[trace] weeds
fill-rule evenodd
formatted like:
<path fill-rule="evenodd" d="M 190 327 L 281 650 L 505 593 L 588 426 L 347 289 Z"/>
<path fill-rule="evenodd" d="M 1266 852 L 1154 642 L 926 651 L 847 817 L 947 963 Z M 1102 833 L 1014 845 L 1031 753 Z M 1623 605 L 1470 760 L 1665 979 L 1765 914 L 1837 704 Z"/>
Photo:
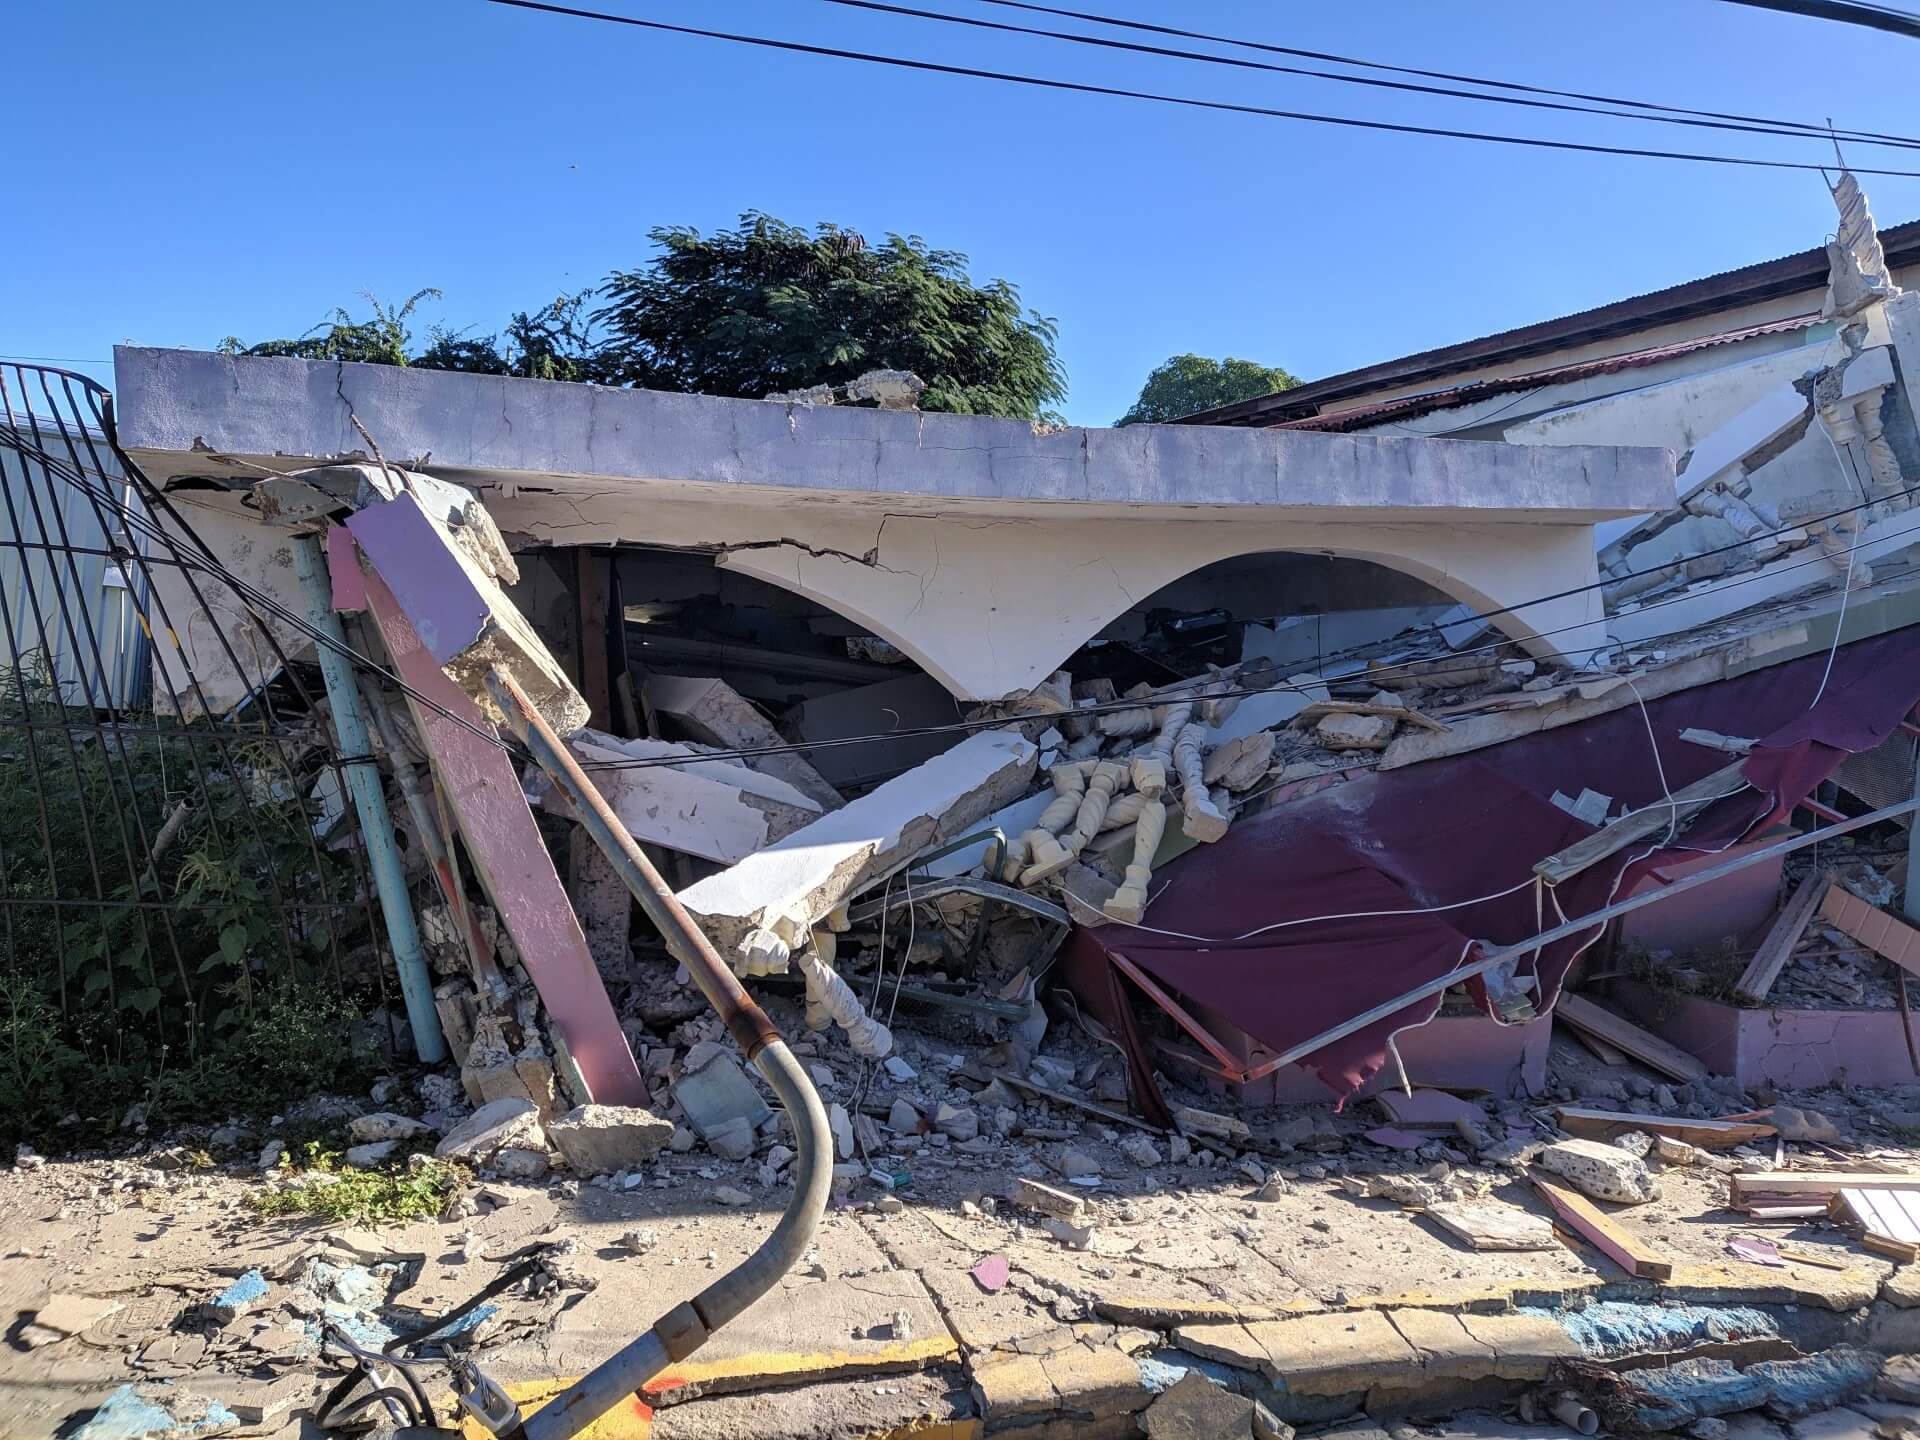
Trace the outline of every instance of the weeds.
<path fill-rule="evenodd" d="M 308 1141 L 300 1148 L 304 1158 L 302 1183 L 289 1188 L 260 1190 L 249 1195 L 246 1202 L 260 1215 L 271 1217 L 305 1216 L 330 1222 L 397 1223 L 437 1217 L 461 1178 L 461 1171 L 445 1162 L 425 1157 L 417 1166 L 410 1157 L 398 1157 L 378 1168 L 343 1167 L 340 1153 L 319 1141 Z"/>

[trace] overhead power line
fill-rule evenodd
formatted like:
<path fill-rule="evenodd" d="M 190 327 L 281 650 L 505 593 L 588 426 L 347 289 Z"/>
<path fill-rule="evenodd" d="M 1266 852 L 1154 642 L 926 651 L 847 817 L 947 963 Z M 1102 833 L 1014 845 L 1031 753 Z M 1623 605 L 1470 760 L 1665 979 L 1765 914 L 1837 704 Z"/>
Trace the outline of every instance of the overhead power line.
<path fill-rule="evenodd" d="M 1920 39 L 1920 15 L 1890 7 L 1861 3 L 1851 0 L 1723 0 L 1731 3 L 1881 30 L 1912 39 Z"/>
<path fill-rule="evenodd" d="M 927 20 L 1004 33 L 1031 36 L 1101 48 L 1275 74 L 1304 77 L 1378 89 L 1550 111 L 1800 139 L 1830 139 L 1826 126 L 1815 129 L 1792 122 L 1747 122 L 1724 118 L 1701 118 L 1671 113 L 1647 113 L 1608 106 L 1464 90 L 1456 87 L 1412 83 L 1269 62 L 951 14 L 877 0 L 821 0 L 825 3 L 859 10 Z M 1838 137 L 1851 142 L 1920 150 L 1920 138 L 1869 138 L 1851 133 Z"/>
<path fill-rule="evenodd" d="M 1332 53 L 1293 47 L 1120 18 L 1022 0 L 976 0 L 981 4 L 1075 20 L 1114 28 L 1200 41 L 1254 51 L 1336 63 L 1355 67 L 1484 87 L 1665 113 L 1788 128 L 1821 138 L 1835 137 L 1852 142 L 1882 141 L 1912 144 L 1915 138 L 1872 131 L 1837 129 L 1825 124 L 1691 108 L 1392 64 Z"/>
<path fill-rule="evenodd" d="M 1153 92 L 935 62 L 682 25 L 537 0 L 484 0 L 489 3 L 527 11 L 615 24 L 657 32 L 725 41 L 764 49 L 854 61 L 919 72 L 989 80 L 1057 91 L 1148 101 L 1194 109 L 1314 123 L 1380 132 L 1447 138 L 1549 150 L 1808 172 L 1831 171 L 1831 164 L 1598 144 L 1338 116 Z M 1855 174 L 1920 178 L 1920 171 L 1850 166 Z"/>

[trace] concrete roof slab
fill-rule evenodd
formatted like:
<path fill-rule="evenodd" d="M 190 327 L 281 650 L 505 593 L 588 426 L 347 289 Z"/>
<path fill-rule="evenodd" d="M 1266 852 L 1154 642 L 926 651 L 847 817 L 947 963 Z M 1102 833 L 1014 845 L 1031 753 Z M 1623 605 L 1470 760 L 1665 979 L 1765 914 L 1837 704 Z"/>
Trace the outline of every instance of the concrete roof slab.
<path fill-rule="evenodd" d="M 237 481 L 245 473 L 211 459 L 210 452 L 287 470 L 365 454 L 350 417 L 358 416 L 391 460 L 482 486 L 515 489 L 553 479 L 652 482 L 708 492 L 757 490 L 860 504 L 936 498 L 984 513 L 1014 513 L 1057 504 L 1084 513 L 1138 515 L 1141 506 L 1212 513 L 1268 508 L 1302 516 L 1579 523 L 1642 513 L 1671 505 L 1674 458 L 1667 450 L 1598 446 L 1543 447 L 1417 438 L 1147 425 L 1117 429 L 1052 428 L 1015 420 L 752 401 L 394 367 L 117 346 L 115 362 L 120 442 L 157 480 L 199 475 Z"/>

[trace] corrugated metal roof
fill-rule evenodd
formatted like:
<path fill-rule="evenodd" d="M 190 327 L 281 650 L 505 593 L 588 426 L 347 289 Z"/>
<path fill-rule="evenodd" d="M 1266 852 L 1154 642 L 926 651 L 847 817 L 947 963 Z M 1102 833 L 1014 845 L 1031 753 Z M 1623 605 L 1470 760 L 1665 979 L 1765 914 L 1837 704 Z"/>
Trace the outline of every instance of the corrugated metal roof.
<path fill-rule="evenodd" d="M 1389 418 L 1404 418 L 1465 405 L 1477 400 L 1652 365 L 1709 348 L 1760 337 L 1810 328 L 1819 322 L 1819 314 L 1809 314 L 1589 361 L 1557 366 L 1511 376 L 1471 382 L 1456 387 L 1278 423 L 1270 428 L 1339 432 L 1362 428 Z"/>

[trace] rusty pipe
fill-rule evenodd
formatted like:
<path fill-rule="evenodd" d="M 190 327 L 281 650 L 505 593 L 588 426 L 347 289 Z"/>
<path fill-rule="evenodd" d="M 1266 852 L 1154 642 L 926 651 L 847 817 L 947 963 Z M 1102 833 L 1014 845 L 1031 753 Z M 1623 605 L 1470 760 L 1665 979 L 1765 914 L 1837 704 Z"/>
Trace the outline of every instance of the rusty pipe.
<path fill-rule="evenodd" d="M 796 1150 L 792 1199 L 770 1235 L 753 1254 L 690 1300 L 675 1307 L 624 1348 L 508 1433 L 510 1440 L 565 1440 L 632 1395 L 669 1363 L 685 1359 L 780 1280 L 810 1245 L 830 1192 L 833 1144 L 826 1114 L 811 1081 L 764 1012 L 740 984 L 557 735 L 510 676 L 497 667 L 484 678 L 490 696 L 533 759 L 569 799 L 578 820 L 607 857 L 746 1054 L 774 1090 L 793 1126 Z"/>

